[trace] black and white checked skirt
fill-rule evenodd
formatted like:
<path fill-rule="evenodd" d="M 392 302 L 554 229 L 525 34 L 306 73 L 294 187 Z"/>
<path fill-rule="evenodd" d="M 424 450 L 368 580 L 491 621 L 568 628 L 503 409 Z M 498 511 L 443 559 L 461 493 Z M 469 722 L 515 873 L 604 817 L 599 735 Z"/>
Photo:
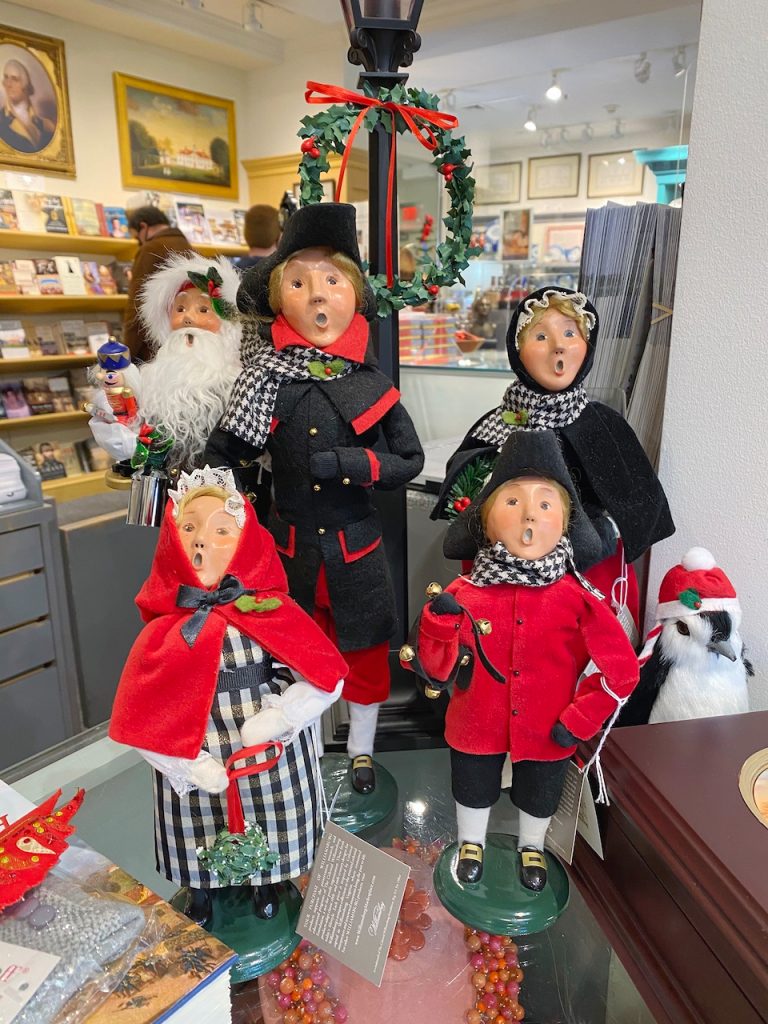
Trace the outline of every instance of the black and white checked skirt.
<path fill-rule="evenodd" d="M 269 848 L 280 856 L 272 870 L 251 876 L 253 886 L 297 877 L 310 869 L 320 834 L 321 783 L 311 730 L 305 729 L 285 749 L 279 763 L 270 770 L 238 780 L 245 821 L 256 821 L 265 832 Z M 227 825 L 226 794 L 208 794 L 196 788 L 181 798 L 162 774 L 154 771 L 155 816 L 155 845 L 158 871 L 180 886 L 219 888 L 217 878 L 200 866 L 196 849 L 212 845 L 218 832 Z M 216 692 L 209 716 L 203 748 L 222 763 L 242 746 L 239 731 L 245 720 L 260 711 L 262 695 L 280 692 L 289 684 L 273 671 L 271 661 L 258 645 L 229 626 L 225 640 Z"/>

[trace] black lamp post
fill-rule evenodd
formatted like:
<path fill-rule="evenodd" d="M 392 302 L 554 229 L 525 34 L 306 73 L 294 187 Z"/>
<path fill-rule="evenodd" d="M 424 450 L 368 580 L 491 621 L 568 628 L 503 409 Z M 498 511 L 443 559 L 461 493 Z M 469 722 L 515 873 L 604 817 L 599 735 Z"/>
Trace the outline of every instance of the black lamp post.
<path fill-rule="evenodd" d="M 364 66 L 366 73 L 360 77 L 369 81 L 382 80 L 383 85 L 405 80 L 407 75 L 399 72 L 399 67 L 408 67 L 412 62 L 414 53 L 420 48 L 421 40 L 416 30 L 424 0 L 340 0 L 350 38 L 350 48 L 348 59 L 351 64 Z"/>

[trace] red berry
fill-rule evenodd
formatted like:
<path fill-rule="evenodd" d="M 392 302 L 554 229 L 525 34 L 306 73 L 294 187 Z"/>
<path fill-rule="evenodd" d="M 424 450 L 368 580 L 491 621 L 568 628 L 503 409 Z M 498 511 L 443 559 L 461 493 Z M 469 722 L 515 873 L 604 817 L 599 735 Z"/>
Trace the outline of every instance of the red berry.
<path fill-rule="evenodd" d="M 326 366 L 324 371 L 326 376 L 330 376 L 333 372 L 330 366 Z"/>
<path fill-rule="evenodd" d="M 315 147 L 316 141 L 314 137 L 309 137 L 302 142 L 301 147 L 301 152 L 307 152 L 311 149 Z"/>
<path fill-rule="evenodd" d="M 429 295 L 436 296 L 439 292 L 439 286 L 433 284 L 427 286 L 427 291 Z"/>
<path fill-rule="evenodd" d="M 320 155 L 320 150 L 315 146 L 314 146 L 308 150 L 308 155 L 316 160 Z"/>
<path fill-rule="evenodd" d="M 462 499 L 456 499 L 453 503 L 453 507 L 455 511 L 459 512 L 463 509 L 462 503 Z"/>
<path fill-rule="evenodd" d="M 453 178 L 453 176 L 452 172 L 450 172 L 445 174 L 445 181 L 447 182 L 451 182 Z"/>

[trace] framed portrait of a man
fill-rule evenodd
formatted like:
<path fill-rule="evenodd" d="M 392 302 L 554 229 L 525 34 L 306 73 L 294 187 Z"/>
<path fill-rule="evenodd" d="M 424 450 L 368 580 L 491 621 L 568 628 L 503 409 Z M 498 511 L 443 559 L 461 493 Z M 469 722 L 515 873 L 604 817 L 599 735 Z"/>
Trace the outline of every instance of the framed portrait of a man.
<path fill-rule="evenodd" d="M 75 165 L 69 106 L 64 44 L 61 40 L 6 26 L 0 26 L 0 167 L 75 177 Z"/>

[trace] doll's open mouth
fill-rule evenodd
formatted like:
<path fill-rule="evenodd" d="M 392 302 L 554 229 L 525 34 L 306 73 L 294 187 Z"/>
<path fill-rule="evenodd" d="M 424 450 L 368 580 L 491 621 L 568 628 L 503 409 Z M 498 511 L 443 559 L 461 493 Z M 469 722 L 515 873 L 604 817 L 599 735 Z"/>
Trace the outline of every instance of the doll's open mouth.
<path fill-rule="evenodd" d="M 192 561 L 193 567 L 197 569 L 201 567 L 203 562 L 203 558 L 201 553 L 196 552 L 193 557 Z"/>
<path fill-rule="evenodd" d="M 527 528 L 523 534 L 523 543 L 528 544 L 532 543 L 533 539 L 533 532 L 531 528 Z"/>
<path fill-rule="evenodd" d="M 185 340 L 188 347 L 192 347 L 194 343 L 194 336 L 190 333 L 185 334 Z"/>
<path fill-rule="evenodd" d="M 328 322 L 328 318 L 326 314 L 321 312 L 317 314 L 314 319 L 315 325 L 322 328 L 326 326 Z"/>
<path fill-rule="evenodd" d="M 564 359 L 558 359 L 555 364 L 555 374 L 562 374 L 565 368 Z"/>

